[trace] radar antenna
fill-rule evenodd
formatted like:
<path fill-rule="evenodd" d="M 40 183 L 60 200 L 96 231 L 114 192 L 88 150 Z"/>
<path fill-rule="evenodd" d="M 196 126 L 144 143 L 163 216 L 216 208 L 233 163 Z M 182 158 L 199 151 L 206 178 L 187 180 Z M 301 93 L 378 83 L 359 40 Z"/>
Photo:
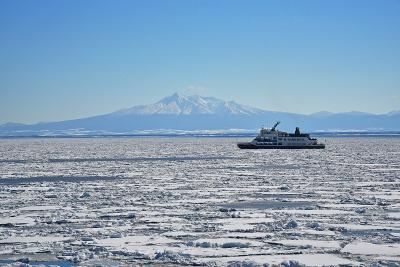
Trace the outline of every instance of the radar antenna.
<path fill-rule="evenodd" d="M 271 129 L 271 131 L 275 131 L 275 129 L 280 123 L 280 121 L 277 121 Z"/>

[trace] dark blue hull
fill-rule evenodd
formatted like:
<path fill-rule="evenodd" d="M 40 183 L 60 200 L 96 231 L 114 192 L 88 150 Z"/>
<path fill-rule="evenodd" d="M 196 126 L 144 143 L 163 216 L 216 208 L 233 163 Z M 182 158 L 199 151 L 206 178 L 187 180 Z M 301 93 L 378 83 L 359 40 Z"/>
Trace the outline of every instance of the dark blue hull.
<path fill-rule="evenodd" d="M 324 149 L 325 147 L 325 145 L 324 144 L 312 145 L 292 146 L 276 145 L 255 145 L 251 143 L 238 143 L 237 146 L 241 149 Z"/>

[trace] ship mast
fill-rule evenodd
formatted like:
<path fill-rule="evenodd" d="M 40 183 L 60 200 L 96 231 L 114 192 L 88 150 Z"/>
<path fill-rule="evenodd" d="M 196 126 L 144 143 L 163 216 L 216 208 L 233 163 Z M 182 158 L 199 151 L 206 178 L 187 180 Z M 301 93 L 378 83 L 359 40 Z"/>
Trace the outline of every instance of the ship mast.
<path fill-rule="evenodd" d="M 271 131 L 275 131 L 275 129 L 280 123 L 280 121 L 277 121 L 271 129 Z"/>

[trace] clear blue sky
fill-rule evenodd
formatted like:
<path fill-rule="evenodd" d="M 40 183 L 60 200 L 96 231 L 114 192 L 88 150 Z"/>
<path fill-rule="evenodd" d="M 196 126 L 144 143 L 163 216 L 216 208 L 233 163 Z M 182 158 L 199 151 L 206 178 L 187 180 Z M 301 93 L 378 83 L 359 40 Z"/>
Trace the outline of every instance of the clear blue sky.
<path fill-rule="evenodd" d="M 182 0 L 105 1 L 97 0 L 37 0 L 0 0 L 0 123 L 9 121 L 22 122 L 53 121 L 103 114 L 127 107 L 154 102 L 167 95 L 188 90 L 198 94 L 212 96 L 270 110 L 309 113 L 325 110 L 334 112 L 354 110 L 379 113 L 400 109 L 400 0 L 375 0 L 288 1 Z"/>

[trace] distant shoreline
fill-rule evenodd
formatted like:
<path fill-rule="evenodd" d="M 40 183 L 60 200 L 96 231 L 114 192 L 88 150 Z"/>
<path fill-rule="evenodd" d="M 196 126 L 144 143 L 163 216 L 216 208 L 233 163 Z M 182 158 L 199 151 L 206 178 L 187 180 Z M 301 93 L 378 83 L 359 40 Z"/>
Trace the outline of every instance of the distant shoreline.
<path fill-rule="evenodd" d="M 38 134 L 16 135 L 7 135 L 1 136 L 0 134 L 0 139 L 21 139 L 36 138 L 40 139 L 51 138 L 66 138 L 70 139 L 85 138 L 146 138 L 150 137 L 169 138 L 242 138 L 253 137 L 258 134 L 255 132 L 253 133 L 184 133 L 166 133 L 164 134 L 160 133 L 132 134 L 65 134 L 43 135 Z M 388 131 L 386 132 L 311 132 L 310 135 L 318 137 L 338 137 L 336 138 L 345 137 L 393 137 L 395 138 L 400 137 L 400 131 Z"/>

